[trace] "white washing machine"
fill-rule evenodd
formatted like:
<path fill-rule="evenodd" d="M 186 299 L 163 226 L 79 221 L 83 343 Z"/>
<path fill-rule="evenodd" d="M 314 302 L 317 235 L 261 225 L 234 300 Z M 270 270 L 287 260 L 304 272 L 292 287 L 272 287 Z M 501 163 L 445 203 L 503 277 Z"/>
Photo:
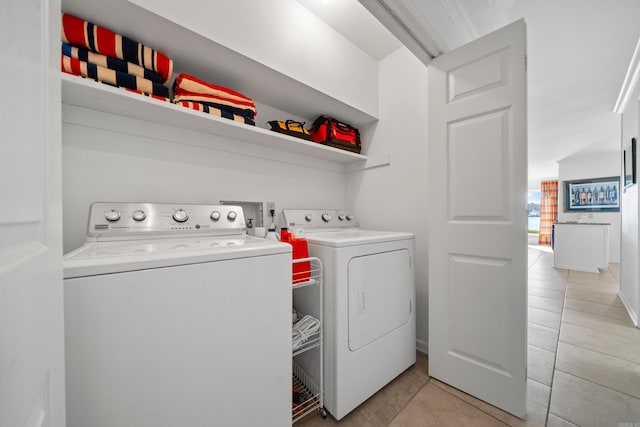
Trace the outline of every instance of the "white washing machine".
<path fill-rule="evenodd" d="M 281 426 L 291 424 L 291 245 L 247 236 L 241 207 L 225 205 L 186 205 L 127 203 L 94 203 L 91 207 L 86 244 L 64 256 L 64 275 L 66 358 L 67 422 L 70 427 L 162 427 L 215 425 L 236 426 L 266 425 Z"/>
<path fill-rule="evenodd" d="M 409 233 L 361 230 L 351 212 L 330 210 L 283 210 L 283 222 L 295 235 L 304 235 L 308 241 L 310 256 L 321 258 L 324 268 L 323 309 L 324 332 L 324 377 L 325 407 L 337 420 L 342 418 L 397 376 L 416 362 L 414 251 L 414 235 Z M 313 372 L 314 360 L 301 361 L 305 370 Z"/>

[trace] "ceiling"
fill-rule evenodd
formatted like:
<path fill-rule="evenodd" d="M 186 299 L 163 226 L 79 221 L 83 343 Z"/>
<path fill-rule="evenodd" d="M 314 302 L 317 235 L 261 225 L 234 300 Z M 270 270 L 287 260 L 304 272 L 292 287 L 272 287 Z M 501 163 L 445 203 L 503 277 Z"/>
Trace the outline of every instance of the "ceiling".
<path fill-rule="evenodd" d="M 429 47 L 432 57 L 451 50 L 523 17 L 527 26 L 528 94 L 529 189 L 536 189 L 542 179 L 558 176 L 558 161 L 578 154 L 620 151 L 620 118 L 613 109 L 640 33 L 640 1 L 636 0 L 462 0 L 383 0 L 390 6 L 401 9 L 415 35 L 420 39 L 423 34 L 432 42 Z M 378 60 L 399 47 L 400 42 L 388 31 L 356 0 L 298 0 L 350 40 Z M 369 8 L 377 1 L 359 0 Z"/>

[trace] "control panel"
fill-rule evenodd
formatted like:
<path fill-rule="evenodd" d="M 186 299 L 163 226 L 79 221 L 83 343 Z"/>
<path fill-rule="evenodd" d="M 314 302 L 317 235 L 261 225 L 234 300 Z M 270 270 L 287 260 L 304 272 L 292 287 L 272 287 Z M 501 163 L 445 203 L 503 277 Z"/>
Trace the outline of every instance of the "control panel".
<path fill-rule="evenodd" d="M 87 237 L 91 240 L 107 239 L 112 240 L 125 239 L 136 236 L 140 237 L 157 235 L 226 235 L 243 234 L 245 230 L 245 223 L 242 207 L 230 205 L 212 205 L 140 203 L 96 202 L 91 205 L 88 222 Z"/>
<path fill-rule="evenodd" d="M 350 228 L 359 227 L 356 219 L 350 211 L 340 210 L 294 210 L 285 209 L 283 212 L 283 220 L 287 227 L 291 229 L 327 229 Z"/>

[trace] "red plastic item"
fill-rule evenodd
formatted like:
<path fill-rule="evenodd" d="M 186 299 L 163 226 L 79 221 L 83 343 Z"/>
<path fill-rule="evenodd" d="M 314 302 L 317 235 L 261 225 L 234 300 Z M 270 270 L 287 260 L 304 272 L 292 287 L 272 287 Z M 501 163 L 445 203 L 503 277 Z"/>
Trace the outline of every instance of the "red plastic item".
<path fill-rule="evenodd" d="M 308 246 L 306 238 L 298 238 L 289 232 L 287 228 L 281 228 L 281 234 L 280 241 L 288 243 L 292 245 L 292 259 L 297 259 L 308 258 Z M 304 262 L 299 262 L 293 263 L 292 274 L 292 283 L 294 284 L 306 282 L 310 280 L 310 268 L 311 270 L 310 262 L 306 261 Z"/>

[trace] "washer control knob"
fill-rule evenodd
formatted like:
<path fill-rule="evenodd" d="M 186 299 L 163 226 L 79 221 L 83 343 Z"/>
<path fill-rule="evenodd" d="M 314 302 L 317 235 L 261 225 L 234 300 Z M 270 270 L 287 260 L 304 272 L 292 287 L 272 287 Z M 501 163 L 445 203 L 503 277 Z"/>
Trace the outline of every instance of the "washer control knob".
<path fill-rule="evenodd" d="M 339 216 L 338 214 L 338 218 L 340 221 L 344 221 L 345 217 L 345 215 L 341 214 Z"/>
<path fill-rule="evenodd" d="M 119 220 L 121 216 L 119 211 L 112 209 L 113 210 L 106 211 L 105 214 L 105 218 L 107 221 L 114 222 Z"/>
<path fill-rule="evenodd" d="M 305 215 L 305 219 L 307 222 L 311 222 L 313 217 L 311 214 L 307 214 Z"/>
<path fill-rule="evenodd" d="M 136 222 L 143 221 L 145 218 L 146 220 L 146 213 L 142 210 L 135 210 L 132 215 L 132 217 Z"/>
<path fill-rule="evenodd" d="M 217 221 L 219 220 L 221 215 L 220 212 L 216 211 L 212 211 L 214 212 L 211 212 L 210 217 L 213 221 Z"/>
<path fill-rule="evenodd" d="M 347 214 L 346 217 L 347 221 L 352 221 L 353 219 L 353 215 L 351 214 Z"/>
<path fill-rule="evenodd" d="M 237 213 L 234 211 L 230 211 L 227 216 L 228 220 L 231 221 L 235 221 L 235 220 L 237 217 Z"/>
<path fill-rule="evenodd" d="M 323 213 L 322 216 L 321 215 L 323 221 L 328 222 L 330 221 L 332 217 L 327 213 Z"/>
<path fill-rule="evenodd" d="M 180 223 L 184 222 L 188 220 L 189 216 L 187 212 L 181 209 L 179 209 L 173 213 L 173 218 L 176 222 L 180 222 Z"/>

